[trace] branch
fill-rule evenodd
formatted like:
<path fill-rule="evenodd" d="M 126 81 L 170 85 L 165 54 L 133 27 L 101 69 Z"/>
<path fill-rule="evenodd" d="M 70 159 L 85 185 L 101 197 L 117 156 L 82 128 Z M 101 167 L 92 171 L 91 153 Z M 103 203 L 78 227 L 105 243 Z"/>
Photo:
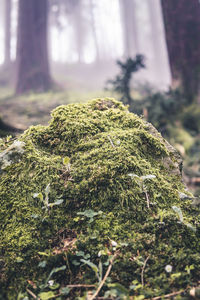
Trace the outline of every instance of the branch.
<path fill-rule="evenodd" d="M 114 145 L 112 140 L 109 135 L 107 136 L 113 148 L 115 148 L 115 145 Z"/>
<path fill-rule="evenodd" d="M 26 291 L 35 299 L 39 299 L 32 291 L 27 288 Z"/>
<path fill-rule="evenodd" d="M 67 285 L 68 288 L 83 288 L 81 287 L 86 288 L 95 287 L 95 285 L 90 284 L 92 285 L 87 284 L 89 285 L 85 284 L 75 284 L 73 285 Z"/>
<path fill-rule="evenodd" d="M 187 290 L 181 290 L 179 291 L 170 293 L 170 294 L 159 296 L 152 298 L 152 300 L 159 300 L 159 299 L 172 297 L 176 295 L 178 295 L 186 291 Z"/>
<path fill-rule="evenodd" d="M 148 194 L 146 191 L 144 191 L 147 203 L 148 210 L 150 207 L 150 202 Z"/>
<path fill-rule="evenodd" d="M 91 296 L 90 300 L 94 300 L 96 298 L 104 284 L 107 278 L 110 273 L 114 260 L 118 254 L 119 253 L 115 253 L 110 261 L 110 262 L 109 266 L 104 277 L 100 283 L 100 284 L 95 293 Z"/>
<path fill-rule="evenodd" d="M 148 259 L 149 261 L 150 256 L 148 256 L 144 262 L 142 269 L 141 276 L 141 281 L 143 287 L 144 285 L 144 272 Z"/>

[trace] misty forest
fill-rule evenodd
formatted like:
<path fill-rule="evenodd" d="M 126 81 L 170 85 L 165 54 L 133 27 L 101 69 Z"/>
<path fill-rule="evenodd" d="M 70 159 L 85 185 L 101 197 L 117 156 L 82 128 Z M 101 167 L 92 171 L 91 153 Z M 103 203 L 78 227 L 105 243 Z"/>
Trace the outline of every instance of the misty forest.
<path fill-rule="evenodd" d="M 200 0 L 0 0 L 0 237 L 0 300 L 40 300 L 57 299 L 98 300 L 189 299 L 200 299 Z"/>

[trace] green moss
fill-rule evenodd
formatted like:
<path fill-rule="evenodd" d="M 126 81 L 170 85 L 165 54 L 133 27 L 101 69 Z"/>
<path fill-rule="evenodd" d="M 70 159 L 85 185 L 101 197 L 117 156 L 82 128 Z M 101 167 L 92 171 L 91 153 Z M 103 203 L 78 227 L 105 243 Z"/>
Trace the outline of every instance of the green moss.
<path fill-rule="evenodd" d="M 50 270 L 63 264 L 67 264 L 67 273 L 55 277 L 62 286 L 70 282 L 94 282 L 93 271 L 85 266 L 75 266 L 73 262 L 81 259 L 75 252 L 80 250 L 90 254 L 91 262 L 98 262 L 98 251 L 107 248 L 112 253 L 111 240 L 116 240 L 120 248 L 120 252 L 110 276 L 113 281 L 121 283 L 127 287 L 135 280 L 141 281 L 141 265 L 148 256 L 149 260 L 145 270 L 145 285 L 135 292 L 150 297 L 167 291 L 186 287 L 196 282 L 199 275 L 199 246 L 198 239 L 199 231 L 197 222 L 199 211 L 192 207 L 190 201 L 180 197 L 181 193 L 189 195 L 182 181 L 180 169 L 181 159 L 177 153 L 160 135 L 152 126 L 127 110 L 122 104 L 113 99 L 97 99 L 84 104 L 72 104 L 59 107 L 53 111 L 49 126 L 40 126 L 30 127 L 19 139 L 17 146 L 12 140 L 8 141 L 1 140 L 0 145 L 1 150 L 0 157 L 1 172 L 0 185 L 0 196 L 1 202 L 0 217 L 2 226 L 1 231 L 1 241 L 0 264 L 2 268 L 2 295 L 11 299 L 20 292 L 24 292 L 27 285 L 27 280 L 31 280 L 39 284 L 36 291 L 40 291 L 39 285 L 47 278 Z M 167 264 L 172 264 L 174 273 L 182 272 L 178 281 L 166 273 L 165 268 Z M 171 206 L 180 207 L 185 220 L 178 223 L 178 218 Z M 184 268 L 189 265 L 195 265 L 189 276 Z M 37 265 L 46 258 L 47 266 L 43 269 Z M 72 239 L 76 242 L 73 247 L 69 246 Z M 196 227 L 197 231 L 193 233 L 190 226 Z M 90 210 L 97 213 L 92 218 Z"/>

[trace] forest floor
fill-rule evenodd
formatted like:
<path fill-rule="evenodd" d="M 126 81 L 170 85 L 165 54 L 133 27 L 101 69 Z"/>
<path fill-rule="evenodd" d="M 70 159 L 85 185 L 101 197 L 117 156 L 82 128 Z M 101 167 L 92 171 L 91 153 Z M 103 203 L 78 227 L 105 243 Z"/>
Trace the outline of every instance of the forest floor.
<path fill-rule="evenodd" d="M 0 89 L 0 115 L 3 121 L 11 126 L 21 130 L 25 130 L 30 126 L 39 124 L 46 125 L 50 118 L 50 114 L 53 109 L 60 105 L 64 105 L 75 102 L 79 103 L 95 98 L 112 96 L 114 95 L 110 93 L 105 91 L 93 91 L 83 90 L 76 92 L 72 90 L 68 91 L 51 92 L 40 94 L 29 94 L 21 96 L 15 96 L 12 90 L 4 89 Z"/>

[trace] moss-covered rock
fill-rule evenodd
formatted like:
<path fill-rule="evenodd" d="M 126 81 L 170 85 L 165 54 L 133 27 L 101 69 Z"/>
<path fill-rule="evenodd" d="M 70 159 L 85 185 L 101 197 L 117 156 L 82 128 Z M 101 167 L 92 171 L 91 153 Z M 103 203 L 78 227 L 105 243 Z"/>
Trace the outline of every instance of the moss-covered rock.
<path fill-rule="evenodd" d="M 68 293 L 69 299 L 74 299 L 84 291 L 74 288 L 70 291 L 62 288 L 71 283 L 83 283 L 96 284 L 102 277 L 101 268 L 104 276 L 110 258 L 115 254 L 117 258 L 101 293 L 107 292 L 107 297 L 113 293 L 125 295 L 143 295 L 147 297 L 158 295 L 196 284 L 200 276 L 199 265 L 200 261 L 199 230 L 199 209 L 192 206 L 189 194 L 186 190 L 181 177 L 181 160 L 176 150 L 168 144 L 152 126 L 127 110 L 122 104 L 112 99 L 97 99 L 84 104 L 72 104 L 59 107 L 53 111 L 49 126 L 39 126 L 31 127 L 16 140 L 0 140 L 0 164 L 1 168 L 0 187 L 1 209 L 0 207 L 1 233 L 0 258 L 2 299 L 14 299 L 18 294 L 18 299 L 25 299 L 31 292 L 43 299 L 57 298 Z"/>

